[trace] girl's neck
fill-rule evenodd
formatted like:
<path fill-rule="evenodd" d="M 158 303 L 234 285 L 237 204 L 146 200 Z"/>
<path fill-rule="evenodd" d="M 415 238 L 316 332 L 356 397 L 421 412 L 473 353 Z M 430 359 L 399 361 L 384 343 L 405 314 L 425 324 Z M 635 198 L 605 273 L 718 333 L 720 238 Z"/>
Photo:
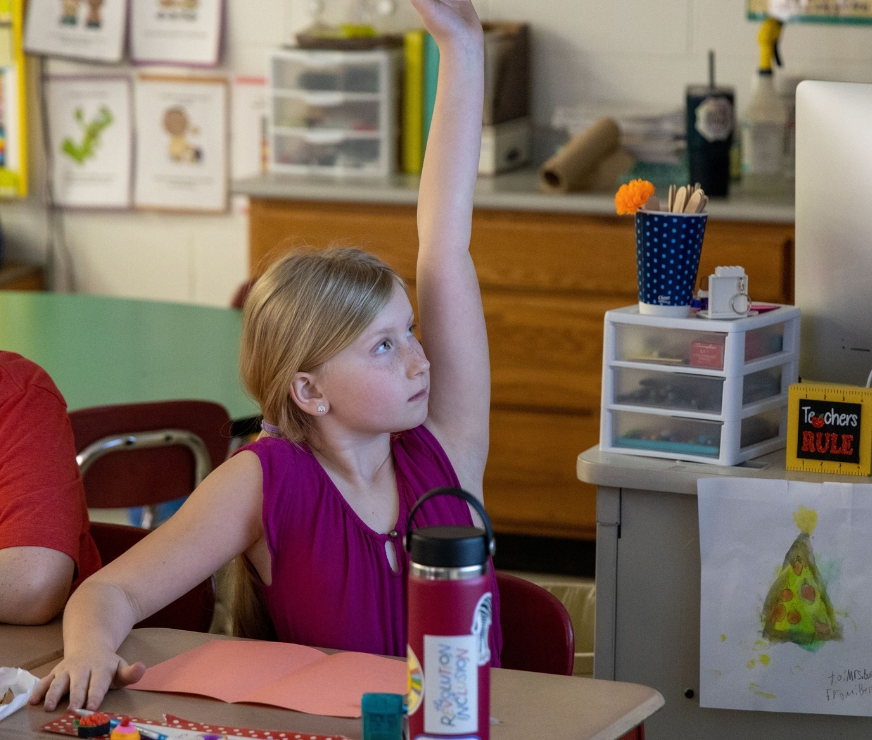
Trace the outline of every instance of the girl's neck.
<path fill-rule="evenodd" d="M 392 476 L 393 472 L 390 435 L 384 433 L 362 443 L 360 440 L 343 440 L 340 444 L 333 440 L 326 440 L 320 435 L 310 442 L 309 446 L 322 466 L 334 479 L 338 477 L 352 485 L 368 487 L 375 485 L 386 476 Z"/>

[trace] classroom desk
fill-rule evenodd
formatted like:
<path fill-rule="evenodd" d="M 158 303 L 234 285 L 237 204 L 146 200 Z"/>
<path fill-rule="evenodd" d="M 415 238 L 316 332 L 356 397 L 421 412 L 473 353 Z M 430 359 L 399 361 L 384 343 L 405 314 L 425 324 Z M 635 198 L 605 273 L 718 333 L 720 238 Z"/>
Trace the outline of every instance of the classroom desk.
<path fill-rule="evenodd" d="M 501 721 L 491 727 L 491 740 L 528 740 L 539 737 L 555 740 L 615 740 L 642 722 L 664 704 L 659 692 L 641 685 L 496 669 L 492 673 L 491 715 Z M 338 734 L 356 740 L 361 737 L 360 720 L 316 716 L 262 706 L 230 704 L 199 697 L 120 690 L 110 692 L 101 707 L 107 711 L 148 718 L 159 718 L 165 712 L 190 720 L 243 727 L 316 734 Z M 127 661 L 140 660 L 152 665 L 212 639 L 234 639 L 215 635 L 152 628 L 134 630 L 118 651 Z M 38 732 L 38 727 L 64 711 L 45 713 L 42 708 L 27 706 L 0 723 L 0 736 L 5 740 L 47 740 L 61 736 Z M 33 672 L 44 676 L 51 666 L 47 665 Z"/>
<path fill-rule="evenodd" d="M 30 670 L 60 657 L 63 653 L 61 616 L 58 616 L 48 624 L 35 626 L 25 626 L 0 624 L 0 666 L 15 667 Z"/>
<path fill-rule="evenodd" d="M 258 407 L 243 392 L 238 379 L 238 353 L 242 313 L 234 309 L 76 294 L 0 291 L 0 349 L 16 352 L 39 364 L 52 376 L 71 410 L 91 406 L 176 399 L 202 399 L 222 403 L 234 419 L 256 415 Z"/>
<path fill-rule="evenodd" d="M 872 718 L 862 717 L 700 708 L 699 699 L 701 571 L 697 498 L 697 479 L 704 477 L 746 477 L 820 482 L 839 479 L 852 483 L 872 483 L 872 478 L 826 475 L 785 470 L 785 450 L 777 451 L 737 466 L 720 466 L 602 452 L 596 446 L 578 455 L 577 473 L 580 480 L 597 485 L 596 620 L 594 671 L 595 678 L 637 682 L 653 687 L 665 695 L 666 707 L 645 724 L 646 740 L 734 740 L 738 738 L 765 738 L 769 740 L 796 740 L 800 738 L 872 738 Z"/>

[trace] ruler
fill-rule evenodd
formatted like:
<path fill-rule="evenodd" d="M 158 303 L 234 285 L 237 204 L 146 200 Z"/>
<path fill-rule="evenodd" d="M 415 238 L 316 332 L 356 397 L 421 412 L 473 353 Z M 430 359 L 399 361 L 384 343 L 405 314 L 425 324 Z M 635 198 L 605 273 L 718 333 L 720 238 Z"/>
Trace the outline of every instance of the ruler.
<path fill-rule="evenodd" d="M 792 384 L 789 389 L 786 468 L 790 470 L 860 476 L 869 476 L 872 471 L 872 388 L 845 385 L 808 382 Z"/>

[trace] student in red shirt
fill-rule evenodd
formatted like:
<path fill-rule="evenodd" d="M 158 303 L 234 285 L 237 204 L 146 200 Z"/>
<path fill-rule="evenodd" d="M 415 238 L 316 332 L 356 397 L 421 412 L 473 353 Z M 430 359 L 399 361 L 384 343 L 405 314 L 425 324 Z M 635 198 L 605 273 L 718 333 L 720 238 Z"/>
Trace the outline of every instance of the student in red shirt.
<path fill-rule="evenodd" d="M 100 558 L 90 533 L 83 486 L 75 459 L 74 441 L 64 399 L 47 373 L 36 364 L 15 353 L 0 351 L 0 515 L 0 622 L 23 624 L 41 624 L 51 620 L 63 607 L 69 595 L 79 583 L 100 568 Z"/>

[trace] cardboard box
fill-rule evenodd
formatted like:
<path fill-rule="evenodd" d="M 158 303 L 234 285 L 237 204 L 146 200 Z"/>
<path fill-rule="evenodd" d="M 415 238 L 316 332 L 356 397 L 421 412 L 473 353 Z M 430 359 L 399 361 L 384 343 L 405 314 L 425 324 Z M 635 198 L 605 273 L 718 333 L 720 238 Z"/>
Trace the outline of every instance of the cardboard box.
<path fill-rule="evenodd" d="M 527 23 L 509 22 L 491 22 L 483 24 L 485 53 L 485 82 L 483 116 L 483 125 L 496 125 L 529 115 L 530 79 L 529 27 Z"/>
<path fill-rule="evenodd" d="M 522 118 L 494 125 L 483 125 L 478 173 L 484 175 L 493 175 L 516 168 L 530 161 L 532 150 L 532 134 L 531 123 L 528 118 Z"/>

